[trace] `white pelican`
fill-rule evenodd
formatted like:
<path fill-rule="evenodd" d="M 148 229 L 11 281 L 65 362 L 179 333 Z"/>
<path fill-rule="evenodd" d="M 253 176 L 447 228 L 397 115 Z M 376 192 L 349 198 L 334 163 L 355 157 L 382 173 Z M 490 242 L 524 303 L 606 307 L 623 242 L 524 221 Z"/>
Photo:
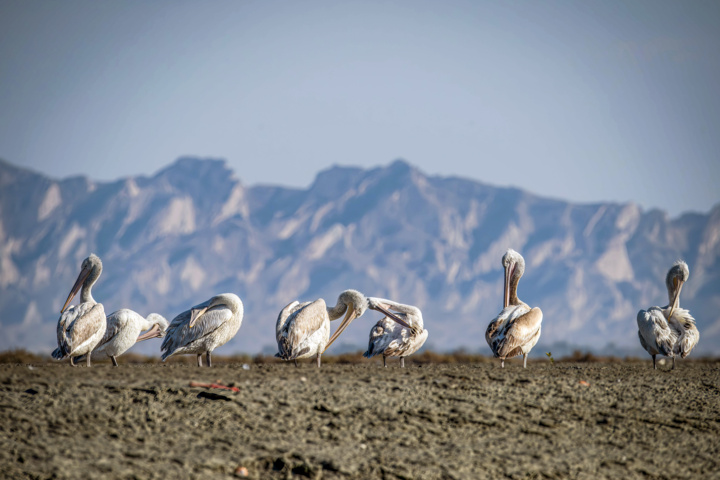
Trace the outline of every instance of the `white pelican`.
<path fill-rule="evenodd" d="M 321 366 L 321 355 L 335 340 L 354 319 L 363 315 L 367 308 L 373 308 L 381 311 L 403 325 L 408 326 L 404 321 L 391 313 L 384 311 L 381 307 L 369 305 L 366 297 L 361 293 L 355 290 L 346 290 L 339 295 L 336 305 L 329 309 L 322 298 L 312 302 L 299 303 L 297 300 L 289 304 L 281 310 L 276 323 L 276 337 L 279 353 L 275 355 L 285 360 L 294 360 L 296 367 L 298 359 L 315 356 L 317 360 L 317 367 Z M 340 318 L 344 313 L 345 317 L 330 339 L 330 321 Z"/>
<path fill-rule="evenodd" d="M 52 357 L 59 360 L 69 357 L 71 366 L 75 366 L 74 357 L 87 355 L 86 363 L 89 368 L 91 364 L 90 355 L 102 338 L 106 329 L 106 320 L 103 305 L 95 301 L 91 293 L 92 286 L 98 279 L 102 271 L 102 263 L 99 257 L 92 254 L 82 262 L 81 271 L 61 311 L 61 316 L 58 322 L 57 329 L 58 348 L 52 352 Z M 77 293 L 81 289 L 81 303 L 66 310 L 68 305 Z"/>
<path fill-rule="evenodd" d="M 489 324 L 485 334 L 486 340 L 495 357 L 500 357 L 503 369 L 505 359 L 522 354 L 525 369 L 527 365 L 527 355 L 538 341 L 541 332 L 542 314 L 541 310 L 536 307 L 532 309 L 518 298 L 517 293 L 518 283 L 524 272 L 525 266 L 524 258 L 517 252 L 509 248 L 502 258 L 504 270 L 504 296 L 503 309 L 495 319 Z"/>
<path fill-rule="evenodd" d="M 205 302 L 195 306 L 175 317 L 167 328 L 165 338 L 161 346 L 163 361 L 174 354 L 196 354 L 198 366 L 202 367 L 202 353 L 206 354 L 208 367 L 212 367 L 211 358 L 211 352 L 216 348 L 223 345 L 235 336 L 241 325 L 244 311 L 242 302 L 239 297 L 231 293 L 223 293 L 215 296 Z"/>
<path fill-rule="evenodd" d="M 669 303 L 666 307 L 651 307 L 647 310 L 640 310 L 637 315 L 638 333 L 641 345 L 652 356 L 654 369 L 656 369 L 656 355 L 660 354 L 671 357 L 673 361 L 673 369 L 675 369 L 675 359 L 679 354 L 683 359 L 688 355 L 699 341 L 699 332 L 695 325 L 695 321 L 688 310 L 679 307 L 679 298 L 683 285 L 689 278 L 689 269 L 685 261 L 676 261 L 666 275 L 666 286 L 668 291 Z"/>
<path fill-rule="evenodd" d="M 422 312 L 416 307 L 402 304 L 389 300 L 370 297 L 368 300 L 370 305 L 379 305 L 388 310 L 392 310 L 416 330 L 401 327 L 386 317 L 382 318 L 371 330 L 370 335 L 368 349 L 363 355 L 369 358 L 382 353 L 384 367 L 386 367 L 386 357 L 400 357 L 400 365 L 404 367 L 404 358 L 417 351 L 426 341 L 429 333 L 423 326 Z"/>
<path fill-rule="evenodd" d="M 95 359 L 101 356 L 110 357 L 114 366 L 118 366 L 116 357 L 120 356 L 137 342 L 153 338 L 163 337 L 168 327 L 168 321 L 161 315 L 154 313 L 149 314 L 146 318 L 129 309 L 121 309 L 107 316 L 107 326 L 105 334 L 92 354 Z M 147 330 L 142 336 L 140 333 Z"/>

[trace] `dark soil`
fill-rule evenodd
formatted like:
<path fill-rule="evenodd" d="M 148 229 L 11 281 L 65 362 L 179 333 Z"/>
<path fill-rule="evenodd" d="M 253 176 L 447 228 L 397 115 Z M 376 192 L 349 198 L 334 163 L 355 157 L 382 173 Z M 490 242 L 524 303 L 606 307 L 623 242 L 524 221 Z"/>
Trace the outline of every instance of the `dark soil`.
<path fill-rule="evenodd" d="M 290 364 L 230 364 L 201 369 L 187 364 L 95 364 L 91 369 L 53 363 L 0 365 L 0 478 L 237 478 L 247 472 L 248 478 L 521 479 L 685 479 L 720 478 L 720 362 L 680 362 L 676 371 L 652 370 L 650 359 L 641 363 L 534 363 L 524 370 L 516 360 L 501 370 L 498 362 L 471 364 L 410 364 L 401 370 L 395 360 L 387 370 L 374 361 L 356 365 L 326 364 L 319 370 L 305 362 L 299 369 Z M 189 386 L 190 382 L 220 382 L 240 388 L 240 392 Z"/>

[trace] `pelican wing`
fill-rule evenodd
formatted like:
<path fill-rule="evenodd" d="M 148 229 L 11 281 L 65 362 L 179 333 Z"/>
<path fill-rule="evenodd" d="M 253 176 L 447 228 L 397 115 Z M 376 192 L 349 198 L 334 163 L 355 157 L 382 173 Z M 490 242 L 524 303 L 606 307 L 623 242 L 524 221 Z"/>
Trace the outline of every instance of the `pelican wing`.
<path fill-rule="evenodd" d="M 106 331 L 96 348 L 97 351 L 100 348 L 105 345 L 118 335 L 123 328 L 127 325 L 127 319 L 126 312 L 129 310 L 123 309 L 112 313 L 106 317 Z"/>
<path fill-rule="evenodd" d="M 297 301 L 293 301 L 283 308 L 279 314 L 276 324 L 276 341 L 279 342 L 283 336 L 283 332 L 284 332 L 287 321 L 290 316 L 299 309 L 308 304 L 308 303 L 301 304 Z"/>
<path fill-rule="evenodd" d="M 669 320 L 670 328 L 677 332 L 678 337 L 673 350 L 675 354 L 685 358 L 692 350 L 699 341 L 699 332 L 696 326 L 695 320 L 687 309 L 676 308 L 671 319 Z"/>
<path fill-rule="evenodd" d="M 285 330 L 279 344 L 282 353 L 288 354 L 302 344 L 305 339 L 321 328 L 324 322 L 328 321 L 328 317 L 326 305 L 324 299 L 318 299 L 299 308 L 292 313 L 288 319 L 285 326 Z"/>
<path fill-rule="evenodd" d="M 393 330 L 388 327 L 386 318 L 383 318 L 371 329 L 369 339 L 368 348 L 364 355 L 365 357 L 370 358 L 375 355 L 382 354 L 393 342 L 397 343 L 396 339 L 397 335 Z"/>
<path fill-rule="evenodd" d="M 98 303 L 85 302 L 77 306 L 73 306 L 66 310 L 61 316 L 58 322 L 57 330 L 58 348 L 51 354 L 55 359 L 61 359 L 69 355 L 92 336 L 105 322 L 105 317 L 103 305 Z"/>
<path fill-rule="evenodd" d="M 165 338 L 161 346 L 162 356 L 163 360 L 173 354 L 178 348 L 186 346 L 197 340 L 202 338 L 212 333 L 232 318 L 232 311 L 224 305 L 219 305 L 204 312 L 196 321 L 195 325 L 191 328 L 189 324 L 193 310 L 188 310 L 175 317 L 167 328 Z"/>
<path fill-rule="evenodd" d="M 498 347 L 497 356 L 501 357 L 505 357 L 517 355 L 516 349 L 519 349 L 533 338 L 541 327 L 542 317 L 542 313 L 540 309 L 536 307 L 508 323 L 508 326 L 503 339 L 499 342 Z"/>
<path fill-rule="evenodd" d="M 638 333 L 640 338 L 641 344 L 646 351 L 652 355 L 661 354 L 667 356 L 671 356 L 673 352 L 673 346 L 677 339 L 677 335 L 669 326 L 661 309 L 654 307 L 647 310 L 640 310 L 637 315 Z"/>

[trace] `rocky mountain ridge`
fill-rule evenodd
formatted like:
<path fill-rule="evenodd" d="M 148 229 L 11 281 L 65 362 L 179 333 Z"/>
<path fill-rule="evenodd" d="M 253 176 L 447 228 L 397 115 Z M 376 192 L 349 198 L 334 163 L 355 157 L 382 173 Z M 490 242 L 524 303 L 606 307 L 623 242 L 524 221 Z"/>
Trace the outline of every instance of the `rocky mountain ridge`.
<path fill-rule="evenodd" d="M 519 298 L 544 311 L 543 332 L 537 352 L 559 342 L 602 353 L 610 345 L 640 354 L 635 317 L 639 308 L 668 303 L 663 277 L 674 260 L 684 258 L 692 270 L 680 301 L 696 316 L 701 335 L 698 353 L 720 353 L 720 272 L 720 204 L 707 213 L 688 213 L 672 219 L 660 210 L 644 211 L 635 204 L 578 204 L 539 197 L 519 189 L 494 187 L 463 178 L 428 176 L 402 160 L 370 170 L 335 166 L 321 172 L 307 189 L 244 185 L 224 161 L 183 158 L 151 176 L 132 177 L 99 183 L 83 177 L 56 180 L 0 160 L 0 321 L 6 333 L 0 341 L 0 349 L 19 348 L 50 352 L 54 346 L 57 315 L 85 256 L 93 251 L 102 258 L 105 269 L 93 292 L 108 312 L 127 307 L 144 314 L 158 312 L 169 318 L 219 292 L 236 292 L 245 304 L 245 318 L 238 336 L 222 352 L 274 352 L 274 323 L 281 308 L 294 299 L 310 300 L 321 297 L 332 304 L 343 289 L 350 288 L 421 307 L 430 336 L 428 346 L 442 351 L 463 348 L 490 354 L 483 336 L 488 322 L 500 311 L 502 300 L 502 255 L 509 246 L 524 254 L 528 267 L 519 287 Z M 377 316 L 370 312 L 352 324 L 340 340 L 349 348 L 363 348 Z M 147 342 L 138 351 L 153 352 L 160 346 Z"/>

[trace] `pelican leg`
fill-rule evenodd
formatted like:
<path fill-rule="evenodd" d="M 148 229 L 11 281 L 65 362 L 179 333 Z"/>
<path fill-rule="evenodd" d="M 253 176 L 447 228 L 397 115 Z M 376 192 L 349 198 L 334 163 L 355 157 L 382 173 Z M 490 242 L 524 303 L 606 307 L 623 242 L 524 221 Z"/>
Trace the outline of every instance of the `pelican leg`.
<path fill-rule="evenodd" d="M 297 359 L 294 359 L 294 363 L 296 368 L 299 366 L 298 363 Z"/>
<path fill-rule="evenodd" d="M 86 357 L 86 365 L 88 368 L 91 367 L 91 355 L 89 352 Z"/>
<path fill-rule="evenodd" d="M 76 366 L 74 362 L 74 359 L 71 355 L 70 357 L 70 364 L 73 368 L 74 367 Z"/>
<path fill-rule="evenodd" d="M 404 357 L 400 357 L 400 364 L 403 369 L 405 366 Z"/>
<path fill-rule="evenodd" d="M 527 354 L 523 354 L 524 366 L 523 368 L 527 368 Z"/>
<path fill-rule="evenodd" d="M 211 352 L 209 351 L 207 352 L 206 353 L 207 365 L 208 367 L 212 367 L 211 354 Z"/>
<path fill-rule="evenodd" d="M 202 354 L 197 354 L 197 363 L 198 367 L 202 367 Z"/>
<path fill-rule="evenodd" d="M 676 366 L 676 360 L 674 355 L 673 358 L 672 356 L 673 360 L 672 370 L 675 370 Z"/>
<path fill-rule="evenodd" d="M 118 365 L 118 363 L 115 356 L 113 354 L 111 357 L 112 362 L 114 367 L 117 367 Z"/>
<path fill-rule="evenodd" d="M 653 367 L 656 371 L 657 368 L 656 363 L 656 355 L 652 355 L 653 365 Z"/>
<path fill-rule="evenodd" d="M 502 358 L 501 361 L 501 368 L 504 368 L 504 360 L 506 359 Z"/>
<path fill-rule="evenodd" d="M 383 361 L 384 367 L 387 367 L 386 358 L 385 354 L 384 356 L 383 354 Z"/>
<path fill-rule="evenodd" d="M 321 366 L 321 353 L 318 352 L 317 355 L 317 367 L 320 368 Z"/>

